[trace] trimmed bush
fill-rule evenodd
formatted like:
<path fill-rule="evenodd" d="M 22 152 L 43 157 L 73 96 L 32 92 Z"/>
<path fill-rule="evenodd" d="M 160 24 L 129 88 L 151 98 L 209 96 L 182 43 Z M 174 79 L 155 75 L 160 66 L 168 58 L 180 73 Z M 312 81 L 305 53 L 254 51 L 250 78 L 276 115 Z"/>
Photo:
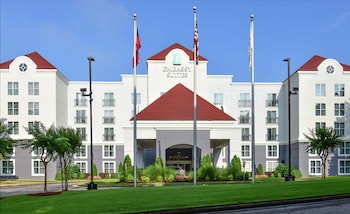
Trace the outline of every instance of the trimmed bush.
<path fill-rule="evenodd" d="M 262 164 L 259 164 L 258 167 L 258 174 L 260 175 L 264 175 L 264 170 Z"/>

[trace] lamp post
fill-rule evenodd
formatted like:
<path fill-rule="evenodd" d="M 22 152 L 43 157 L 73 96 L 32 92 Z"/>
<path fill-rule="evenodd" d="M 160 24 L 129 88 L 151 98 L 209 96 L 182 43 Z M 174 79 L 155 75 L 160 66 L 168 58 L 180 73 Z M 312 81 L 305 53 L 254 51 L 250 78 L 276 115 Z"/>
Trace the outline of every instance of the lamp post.
<path fill-rule="evenodd" d="M 288 175 L 285 177 L 285 181 L 294 181 L 295 179 L 293 175 L 291 175 L 291 123 L 290 104 L 290 95 L 294 95 L 297 94 L 297 90 L 299 89 L 295 88 L 294 87 L 293 92 L 291 92 L 290 87 L 290 61 L 291 59 L 289 57 L 282 60 L 288 63 L 288 75 L 287 79 L 288 97 L 288 160 Z"/>
<path fill-rule="evenodd" d="M 91 67 L 92 61 L 95 61 L 93 57 L 90 56 L 87 58 L 89 62 L 89 93 L 86 93 L 87 88 L 81 88 L 80 90 L 82 94 L 82 96 L 89 96 L 90 110 L 90 174 L 91 182 L 87 185 L 88 190 L 97 189 L 97 183 L 96 185 L 93 181 L 93 139 L 92 120 L 92 100 L 93 102 L 92 95 L 92 76 Z"/>

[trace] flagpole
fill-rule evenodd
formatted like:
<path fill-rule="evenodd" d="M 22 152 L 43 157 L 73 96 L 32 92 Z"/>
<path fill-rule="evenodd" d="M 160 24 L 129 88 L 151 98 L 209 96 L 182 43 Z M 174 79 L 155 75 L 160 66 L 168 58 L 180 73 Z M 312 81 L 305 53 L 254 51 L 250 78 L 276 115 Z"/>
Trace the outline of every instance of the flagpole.
<path fill-rule="evenodd" d="M 197 76 L 196 72 L 197 62 L 197 44 L 195 40 L 194 42 L 194 59 L 193 57 L 194 65 L 194 102 L 193 129 L 193 169 L 194 171 L 193 184 L 196 185 L 197 175 L 196 176 L 197 170 L 197 120 L 196 122 L 197 118 L 197 94 L 196 90 L 197 86 L 197 80 L 196 82 Z M 197 29 L 196 10 L 196 6 L 193 7 L 194 15 L 194 33 L 197 33 L 195 32 Z"/>
<path fill-rule="evenodd" d="M 250 59 L 251 79 L 251 86 L 252 102 L 251 106 L 252 116 L 252 121 L 251 125 L 252 133 L 252 139 L 251 143 L 252 147 L 252 182 L 254 185 L 255 181 L 255 114 L 254 99 L 255 101 L 254 94 L 254 15 L 251 15 L 250 18 L 251 18 L 250 27 Z"/>
<path fill-rule="evenodd" d="M 134 122 L 133 130 L 134 140 L 134 186 L 136 189 L 137 185 L 137 127 L 136 108 L 136 97 L 137 99 L 136 92 L 137 92 L 136 87 L 136 72 L 137 58 L 136 53 L 137 49 L 136 47 L 137 33 L 137 29 L 136 14 L 133 15 L 134 19 L 134 38 L 133 47 L 134 45 L 133 52 L 133 67 L 134 71 L 133 78 L 133 98 L 134 116 L 133 114 Z"/>

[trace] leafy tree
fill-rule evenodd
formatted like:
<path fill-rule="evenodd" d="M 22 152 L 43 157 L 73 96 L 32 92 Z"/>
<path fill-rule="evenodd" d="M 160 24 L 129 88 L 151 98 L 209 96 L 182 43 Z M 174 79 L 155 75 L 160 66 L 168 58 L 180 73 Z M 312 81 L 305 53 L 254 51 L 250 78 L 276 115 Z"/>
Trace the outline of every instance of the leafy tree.
<path fill-rule="evenodd" d="M 316 152 L 321 159 L 322 171 L 322 178 L 325 179 L 326 177 L 325 173 L 326 167 L 326 162 L 330 152 L 334 152 L 334 150 L 337 146 L 341 145 L 343 141 L 339 139 L 339 135 L 337 135 L 334 129 L 330 127 L 322 127 L 320 128 L 316 128 L 316 130 L 310 130 L 310 135 L 308 135 L 304 134 L 304 135 L 310 142 L 310 143 L 307 148 L 307 152 L 314 151 Z"/>
<path fill-rule="evenodd" d="M 201 160 L 201 165 L 198 171 L 198 177 L 199 179 L 208 180 L 213 180 L 215 177 L 216 169 L 213 165 L 210 157 L 208 153 L 206 156 L 205 154 Z"/>
<path fill-rule="evenodd" d="M 9 136 L 12 130 L 12 127 L 10 127 L 6 124 L 5 123 L 5 119 L 0 119 L 0 160 L 6 158 L 6 156 L 12 153 L 14 144 L 15 144 L 15 140 L 14 140 Z"/>
<path fill-rule="evenodd" d="M 123 174 L 125 179 L 127 180 L 129 174 L 133 175 L 133 168 L 130 156 L 128 155 L 126 155 L 124 159 L 123 166 Z"/>
<path fill-rule="evenodd" d="M 238 156 L 234 155 L 234 156 L 231 161 L 231 166 L 230 166 L 227 168 L 228 176 L 232 176 L 233 179 L 239 179 L 242 174 L 242 167 L 240 159 Z"/>

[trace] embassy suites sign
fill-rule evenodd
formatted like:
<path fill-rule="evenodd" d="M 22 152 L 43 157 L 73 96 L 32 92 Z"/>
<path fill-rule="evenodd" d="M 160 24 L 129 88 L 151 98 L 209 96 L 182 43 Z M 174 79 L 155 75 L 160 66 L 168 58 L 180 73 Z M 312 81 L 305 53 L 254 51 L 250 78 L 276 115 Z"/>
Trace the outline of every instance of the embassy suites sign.
<path fill-rule="evenodd" d="M 191 72 L 191 68 L 188 66 L 164 66 L 162 72 L 165 73 L 167 79 L 168 78 L 188 78 Z"/>

